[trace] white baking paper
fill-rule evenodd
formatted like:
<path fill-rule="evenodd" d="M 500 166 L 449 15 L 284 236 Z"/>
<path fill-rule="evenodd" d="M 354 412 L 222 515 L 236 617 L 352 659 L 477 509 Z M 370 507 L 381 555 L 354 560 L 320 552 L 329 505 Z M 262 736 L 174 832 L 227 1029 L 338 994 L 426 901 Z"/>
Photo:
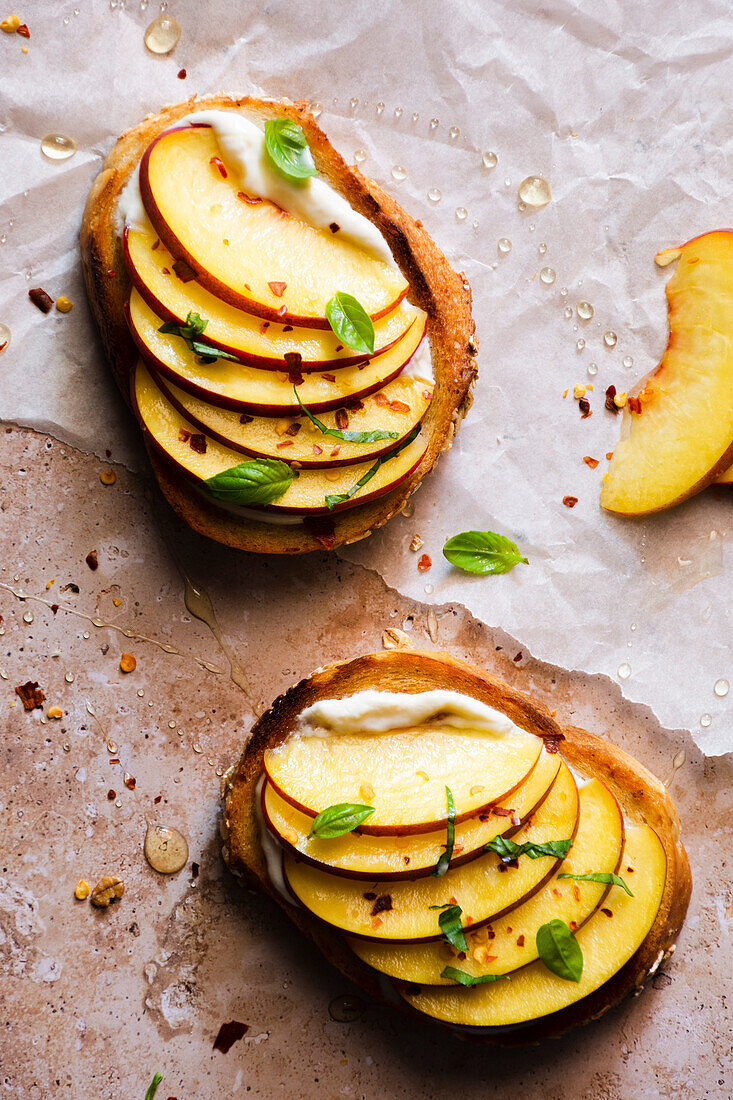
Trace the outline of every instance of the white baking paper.
<path fill-rule="evenodd" d="M 182 24 L 182 38 L 171 57 L 154 57 L 143 47 L 143 30 L 159 9 L 143 2 L 37 0 L 22 5 L 30 40 L 0 34 L 0 320 L 12 328 L 11 346 L 0 358 L 0 416 L 141 468 L 142 447 L 107 372 L 85 305 L 77 251 L 78 227 L 87 190 L 117 134 L 166 102 L 218 90 L 307 98 L 323 105 L 322 123 L 347 158 L 364 149 L 364 167 L 424 223 L 473 288 L 481 371 L 474 404 L 454 447 L 415 496 L 415 516 L 400 518 L 344 555 L 379 572 L 389 585 L 426 602 L 457 602 L 516 637 L 518 649 L 553 663 L 615 678 L 628 698 L 648 704 L 667 727 L 691 729 L 702 751 L 711 756 L 733 750 L 733 697 L 714 694 L 716 680 L 733 680 L 729 647 L 732 492 L 706 492 L 686 505 L 645 521 L 623 521 L 600 512 L 598 497 L 605 452 L 614 449 L 620 422 L 602 409 L 607 385 L 628 389 L 659 357 L 666 341 L 665 276 L 652 264 L 655 251 L 731 222 L 730 15 L 725 0 L 691 0 L 683 5 L 516 0 L 308 3 L 169 2 L 168 11 Z M 503 577 L 475 578 L 452 570 L 440 555 L 445 537 L 469 528 L 497 530 L 517 540 L 531 561 Z M 517 186 L 532 173 L 549 179 L 553 202 L 543 210 L 517 210 Z M 72 314 L 42 316 L 27 300 L 27 288 L 38 285 L 75 301 Z M 40 138 L 57 130 L 76 138 L 80 149 L 70 161 L 51 164 L 40 153 Z M 592 418 L 581 420 L 571 390 L 576 382 L 592 383 Z M 434 565 L 422 574 L 408 544 L 417 531 Z M 558 273 L 553 287 L 542 286 L 537 272 L 548 265 Z M 577 301 L 592 302 L 594 319 L 578 321 Z M 499 165 L 491 171 L 481 164 L 483 150 L 496 151 Z M 619 334 L 612 351 L 602 344 L 607 329 Z M 596 471 L 583 464 L 585 454 L 602 460 Z M 572 511 L 561 504 L 565 494 L 579 497 Z M 503 236 L 513 243 L 506 256 L 496 246 Z"/>

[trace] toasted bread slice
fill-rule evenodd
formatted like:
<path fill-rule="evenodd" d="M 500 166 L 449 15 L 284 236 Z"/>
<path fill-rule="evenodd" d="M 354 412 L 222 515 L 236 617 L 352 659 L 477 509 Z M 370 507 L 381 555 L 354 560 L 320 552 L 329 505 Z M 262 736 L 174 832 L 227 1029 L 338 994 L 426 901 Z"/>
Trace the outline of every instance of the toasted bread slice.
<path fill-rule="evenodd" d="M 631 991 L 640 989 L 665 957 L 672 953 L 689 904 L 692 881 L 687 857 L 680 841 L 680 822 L 666 786 L 627 753 L 596 735 L 575 727 L 560 727 L 544 706 L 483 671 L 446 653 L 411 650 L 397 650 L 371 654 L 322 668 L 278 698 L 255 725 L 238 765 L 225 778 L 223 793 L 225 804 L 223 821 L 224 855 L 231 870 L 249 884 L 267 893 L 284 908 L 296 925 L 316 942 L 328 960 L 373 997 L 393 1004 L 390 983 L 352 953 L 343 934 L 312 916 L 306 909 L 289 903 L 271 882 L 261 841 L 257 788 L 266 751 L 283 742 L 294 729 L 301 711 L 322 699 L 346 697 L 368 688 L 411 693 L 444 688 L 473 697 L 508 715 L 518 726 L 545 739 L 546 747 L 559 752 L 565 761 L 588 779 L 599 778 L 618 800 L 628 823 L 647 824 L 657 833 L 665 852 L 667 871 L 661 902 L 655 919 L 643 942 L 626 964 L 602 986 L 567 1008 L 510 1029 L 474 1029 L 478 1038 L 502 1045 L 523 1045 L 561 1034 L 571 1027 L 599 1017 Z"/>
<path fill-rule="evenodd" d="M 408 298 L 428 313 L 428 330 L 436 383 L 433 399 L 423 425 L 430 441 L 422 461 L 412 474 L 388 495 L 323 520 L 292 526 L 277 526 L 230 513 L 208 501 L 151 448 L 150 459 L 163 491 L 173 508 L 194 530 L 235 548 L 265 553 L 300 553 L 359 541 L 399 511 L 442 452 L 450 447 L 456 429 L 471 404 L 471 387 L 477 376 L 470 288 L 464 275 L 455 272 L 419 222 L 415 221 L 386 193 L 338 154 L 316 123 L 306 103 L 217 95 L 169 106 L 123 134 L 106 159 L 88 197 L 81 230 L 81 249 L 88 295 L 114 377 L 129 404 L 130 380 L 138 354 L 126 324 L 124 309 L 131 285 L 123 259 L 122 242 L 115 229 L 119 196 L 152 139 L 184 116 L 199 110 L 242 110 L 261 124 L 268 119 L 287 116 L 303 126 L 319 174 L 359 212 L 379 228 L 409 284 Z"/>

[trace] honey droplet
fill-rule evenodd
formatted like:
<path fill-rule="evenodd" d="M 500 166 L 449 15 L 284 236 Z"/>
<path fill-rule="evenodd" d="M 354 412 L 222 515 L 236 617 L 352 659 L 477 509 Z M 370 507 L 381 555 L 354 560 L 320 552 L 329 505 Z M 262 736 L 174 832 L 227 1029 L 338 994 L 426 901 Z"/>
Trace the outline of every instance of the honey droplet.
<path fill-rule="evenodd" d="M 549 183 L 544 178 L 537 176 L 529 176 L 520 183 L 518 190 L 518 195 L 520 200 L 530 206 L 537 208 L 546 206 L 551 200 L 551 195 Z"/>
<path fill-rule="evenodd" d="M 456 219 L 460 222 L 466 221 L 467 216 L 467 211 L 465 207 L 457 207 L 455 213 Z"/>
<path fill-rule="evenodd" d="M 23 614 L 23 621 L 28 624 L 33 623 L 34 619 L 33 613 L 29 610 Z"/>
<path fill-rule="evenodd" d="M 353 1022 L 360 1019 L 363 1015 L 367 1006 L 365 1001 L 356 995 L 348 994 L 334 998 L 330 1003 L 328 1011 L 332 1019 L 337 1022 Z"/>
<path fill-rule="evenodd" d="M 403 113 L 403 109 L 398 106 L 394 108 L 394 116 L 397 121 L 402 117 Z"/>
<path fill-rule="evenodd" d="M 727 696 L 730 686 L 728 680 L 724 679 L 720 679 L 715 682 L 713 690 L 715 695 L 721 698 Z"/>
<path fill-rule="evenodd" d="M 624 680 L 628 679 L 631 674 L 631 667 L 628 663 L 624 662 L 619 667 L 617 672 L 619 679 Z"/>
<path fill-rule="evenodd" d="M 484 151 L 482 155 L 482 163 L 485 168 L 489 169 L 493 169 L 497 166 L 498 160 L 497 154 L 492 151 Z"/>
<path fill-rule="evenodd" d="M 355 151 L 354 157 L 357 164 L 362 164 L 367 158 L 367 154 L 365 149 L 361 148 Z"/>
<path fill-rule="evenodd" d="M 508 255 L 512 247 L 512 242 L 508 238 L 504 237 L 500 238 L 497 244 L 498 252 L 502 255 Z"/>
<path fill-rule="evenodd" d="M 711 724 L 712 720 L 712 716 L 708 713 L 704 713 L 700 719 L 700 726 L 703 728 L 708 728 Z"/>
<path fill-rule="evenodd" d="M 576 343 L 576 349 L 578 353 L 582 352 L 585 347 L 585 341 L 583 338 L 579 338 Z"/>
<path fill-rule="evenodd" d="M 576 309 L 579 320 L 587 321 L 593 318 L 594 314 L 594 308 L 588 301 L 582 300 L 576 303 Z"/>
<path fill-rule="evenodd" d="M 544 286 L 549 286 L 553 285 L 556 279 L 556 273 L 554 269 L 550 267 L 543 267 L 539 274 L 540 281 Z"/>
<path fill-rule="evenodd" d="M 62 134 L 53 133 L 45 136 L 41 142 L 41 150 L 43 154 L 47 159 L 55 161 L 63 161 L 68 159 L 76 153 L 77 149 L 77 144 L 75 140 Z"/>
<path fill-rule="evenodd" d="M 150 52 L 160 56 L 170 53 L 175 47 L 180 39 L 181 29 L 177 21 L 171 16 L 166 14 L 158 17 L 149 24 L 145 31 L 144 40 L 145 45 Z"/>
<path fill-rule="evenodd" d="M 603 334 L 603 342 L 606 347 L 611 348 L 615 347 L 617 340 L 617 336 L 615 332 L 611 330 L 608 331 Z"/>
<path fill-rule="evenodd" d="M 429 128 L 431 132 L 436 130 L 439 125 L 439 120 L 436 118 L 431 118 L 429 124 Z"/>
<path fill-rule="evenodd" d="M 146 832 L 144 844 L 144 855 L 152 869 L 162 874 L 173 874 L 181 870 L 187 862 L 189 853 L 188 844 L 185 838 L 176 828 L 159 825 L 149 825 Z"/>
<path fill-rule="evenodd" d="M 394 165 L 391 170 L 391 174 L 393 179 L 397 181 L 402 181 L 407 178 L 408 172 L 403 166 L 399 165 Z"/>
<path fill-rule="evenodd" d="M 460 128 L 456 126 L 452 126 L 449 130 L 449 137 L 451 141 L 455 141 L 460 134 Z"/>
<path fill-rule="evenodd" d="M 634 361 L 632 356 L 628 355 L 623 358 L 622 363 L 625 368 L 629 368 L 633 367 Z"/>
<path fill-rule="evenodd" d="M 442 195 L 440 190 L 437 188 L 430 188 L 427 193 L 427 196 L 430 201 L 434 203 L 438 203 L 441 199 Z"/>

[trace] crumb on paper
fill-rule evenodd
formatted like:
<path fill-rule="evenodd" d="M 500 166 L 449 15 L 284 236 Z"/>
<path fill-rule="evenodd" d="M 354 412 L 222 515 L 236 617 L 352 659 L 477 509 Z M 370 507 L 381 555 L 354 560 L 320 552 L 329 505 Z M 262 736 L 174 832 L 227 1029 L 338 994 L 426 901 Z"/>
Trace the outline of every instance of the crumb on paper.
<path fill-rule="evenodd" d="M 63 314 L 69 313 L 73 308 L 73 304 L 69 298 L 62 295 L 57 298 L 55 303 L 57 311 Z"/>
<path fill-rule="evenodd" d="M 105 875 L 99 880 L 91 891 L 90 898 L 91 904 L 97 908 L 105 908 L 122 897 L 125 889 L 124 881 L 116 876 L 110 875 Z"/>
<path fill-rule="evenodd" d="M 100 482 L 106 486 L 111 486 L 115 484 L 117 477 L 115 471 L 111 469 L 100 471 Z"/>
<path fill-rule="evenodd" d="M 567 495 L 563 497 L 562 503 L 567 507 L 572 509 L 578 502 L 578 498 L 571 495 Z"/>
<path fill-rule="evenodd" d="M 233 1044 L 242 1039 L 249 1029 L 249 1025 L 238 1021 L 234 1020 L 222 1024 L 213 1043 L 213 1049 L 217 1050 L 224 1054 L 228 1053 Z"/>
<path fill-rule="evenodd" d="M 74 892 L 74 895 L 77 900 L 85 900 L 89 896 L 90 890 L 89 884 L 84 879 L 80 879 L 76 885 Z"/>
<path fill-rule="evenodd" d="M 30 300 L 39 310 L 45 314 L 49 313 L 54 303 L 52 297 L 40 287 L 29 289 L 28 296 Z"/>
<path fill-rule="evenodd" d="M 29 680 L 25 683 L 15 687 L 15 692 L 21 700 L 26 711 L 30 711 L 42 708 L 45 697 L 44 693 L 37 682 Z"/>
<path fill-rule="evenodd" d="M 419 534 L 416 533 L 413 537 L 409 547 L 411 551 L 416 552 L 421 549 L 424 544 L 424 541 Z"/>
<path fill-rule="evenodd" d="M 136 668 L 136 659 L 134 655 L 130 653 L 122 653 L 120 661 L 120 670 L 124 673 L 132 673 Z"/>
<path fill-rule="evenodd" d="M 403 630 L 399 628 L 388 628 L 383 631 L 382 638 L 382 647 L 386 650 L 409 649 L 415 649 L 414 644 L 407 633 Z"/>
<path fill-rule="evenodd" d="M 428 571 L 432 566 L 432 561 L 429 555 L 427 553 L 422 555 L 418 561 L 417 565 L 418 571 L 423 572 Z"/>
<path fill-rule="evenodd" d="M 592 469 L 596 469 L 599 464 L 599 460 L 587 455 L 583 457 L 583 462 Z"/>
<path fill-rule="evenodd" d="M 48 708 L 47 713 L 47 718 L 51 720 L 60 720 L 63 716 L 63 712 L 62 708 L 57 705 L 53 705 Z"/>

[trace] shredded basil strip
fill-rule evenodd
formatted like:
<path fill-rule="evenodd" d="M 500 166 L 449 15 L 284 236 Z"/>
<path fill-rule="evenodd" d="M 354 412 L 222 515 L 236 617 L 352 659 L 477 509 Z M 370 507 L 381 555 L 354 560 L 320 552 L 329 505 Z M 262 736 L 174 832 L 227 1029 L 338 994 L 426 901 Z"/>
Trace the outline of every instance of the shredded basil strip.
<path fill-rule="evenodd" d="M 156 1072 L 153 1077 L 145 1095 L 145 1100 L 153 1100 L 158 1087 L 162 1080 L 162 1077 L 160 1073 Z"/>
<path fill-rule="evenodd" d="M 447 813 L 447 836 L 446 849 L 441 855 L 432 874 L 436 877 L 440 877 L 445 874 L 448 869 L 453 854 L 455 831 L 455 806 L 453 796 L 451 791 L 446 785 Z"/>
<path fill-rule="evenodd" d="M 537 930 L 536 942 L 539 958 L 550 971 L 565 980 L 579 982 L 583 972 L 583 957 L 581 948 L 567 924 L 559 918 L 554 918 Z"/>
<path fill-rule="evenodd" d="M 353 296 L 345 292 L 339 291 L 326 303 L 326 316 L 333 331 L 340 341 L 356 351 L 366 354 L 374 354 L 375 336 L 373 323 L 369 315 L 359 301 Z"/>
<path fill-rule="evenodd" d="M 626 882 L 619 876 L 613 873 L 597 872 L 583 874 L 561 873 L 557 875 L 557 879 L 571 879 L 579 881 L 587 881 L 613 885 L 620 887 L 631 897 L 635 897 Z"/>
<path fill-rule="evenodd" d="M 573 844 L 572 838 L 541 843 L 527 842 L 523 844 L 518 844 L 503 835 L 499 835 L 486 844 L 484 850 L 495 852 L 503 862 L 508 862 L 525 855 L 534 860 L 544 856 L 550 856 L 557 859 L 564 859 Z"/>
<path fill-rule="evenodd" d="M 439 924 L 443 932 L 444 937 L 449 944 L 461 951 L 467 951 L 468 949 L 461 920 L 462 910 L 458 904 L 446 903 L 442 905 L 433 905 L 428 908 L 432 910 L 442 910 L 438 919 Z"/>
<path fill-rule="evenodd" d="M 528 559 L 523 556 L 515 543 L 503 535 L 494 532 L 466 531 L 449 538 L 443 546 L 443 555 L 451 564 L 464 571 L 476 574 L 504 574 L 519 564 L 528 564 Z"/>
<path fill-rule="evenodd" d="M 220 358 L 230 360 L 236 360 L 237 356 L 218 349 L 197 339 L 205 330 L 208 324 L 208 319 L 202 318 L 197 312 L 189 311 L 185 323 L 167 322 L 160 326 L 158 331 L 163 334 L 172 334 L 184 340 L 190 350 L 207 362 L 213 362 Z"/>
<path fill-rule="evenodd" d="M 291 181 L 302 182 L 317 174 L 305 134 L 299 124 L 287 118 L 277 118 L 265 122 L 265 150 L 270 161 L 277 171 Z"/>
<path fill-rule="evenodd" d="M 263 505 L 271 503 L 281 498 L 291 485 L 297 473 L 283 461 L 275 459 L 252 459 L 241 463 L 204 480 L 203 484 L 208 495 L 222 502 L 241 505 Z"/>
<path fill-rule="evenodd" d="M 340 494 L 330 494 L 325 496 L 325 503 L 329 509 L 342 502 L 349 499 L 375 475 L 382 464 L 397 455 L 415 439 L 422 427 L 419 423 L 398 446 L 386 454 L 378 458 L 373 465 L 347 492 Z"/>
<path fill-rule="evenodd" d="M 346 834 L 352 831 L 365 821 L 375 812 L 375 808 L 367 805 L 347 803 L 333 804 L 319 813 L 314 820 L 308 838 L 332 839 Z"/>
<path fill-rule="evenodd" d="M 294 385 L 293 390 L 299 405 L 308 418 L 321 433 L 347 442 L 362 443 L 369 443 L 387 439 L 399 439 L 399 432 L 376 429 L 370 432 L 365 432 L 342 430 L 328 427 L 320 420 L 311 413 L 301 400 Z"/>
<path fill-rule="evenodd" d="M 446 966 L 441 973 L 441 977 L 450 979 L 464 986 L 473 986 L 501 980 L 511 980 L 511 974 L 506 974 L 499 975 L 489 974 L 474 976 L 471 975 L 466 972 L 451 966 Z"/>

